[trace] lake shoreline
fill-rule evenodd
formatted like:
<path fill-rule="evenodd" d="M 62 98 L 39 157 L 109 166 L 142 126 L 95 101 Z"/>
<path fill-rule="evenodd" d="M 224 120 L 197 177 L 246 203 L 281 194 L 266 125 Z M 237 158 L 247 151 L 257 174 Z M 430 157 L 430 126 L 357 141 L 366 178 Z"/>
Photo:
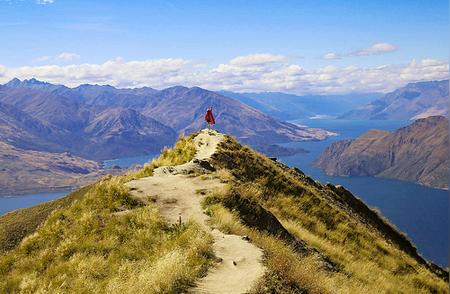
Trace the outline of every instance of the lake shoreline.
<path fill-rule="evenodd" d="M 70 186 L 58 187 L 47 189 L 25 189 L 18 193 L 17 194 L 13 193 L 0 193 L 0 198 L 16 198 L 30 196 L 34 195 L 45 194 L 60 193 L 65 192 L 69 193 L 74 191 L 86 185 L 82 185 L 80 186 Z"/>
<path fill-rule="evenodd" d="M 450 191 L 449 188 L 443 188 L 426 185 L 419 182 L 412 181 L 408 181 L 396 178 L 390 177 L 384 177 L 376 175 L 372 176 L 364 176 L 344 175 L 337 175 L 326 173 L 321 169 L 315 165 L 313 164 L 312 166 L 321 170 L 324 175 L 333 177 L 350 178 L 361 178 L 359 177 L 366 178 L 377 178 L 384 179 L 393 180 L 406 183 L 419 185 L 420 186 L 431 189 L 447 191 Z M 288 156 L 282 156 L 285 157 L 290 157 Z"/>

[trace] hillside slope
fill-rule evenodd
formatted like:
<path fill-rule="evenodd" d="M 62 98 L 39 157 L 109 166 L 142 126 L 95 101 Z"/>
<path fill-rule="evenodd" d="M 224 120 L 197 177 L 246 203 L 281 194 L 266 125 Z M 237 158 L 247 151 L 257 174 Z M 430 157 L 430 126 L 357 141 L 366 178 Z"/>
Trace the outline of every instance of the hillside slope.
<path fill-rule="evenodd" d="M 34 192 L 69 189 L 82 186 L 93 181 L 99 177 L 104 173 L 99 163 L 74 156 L 68 153 L 50 153 L 39 151 L 24 150 L 0 141 L 0 195 L 13 195 Z"/>
<path fill-rule="evenodd" d="M 122 176 L 105 178 L 88 189 L 85 194 L 68 206 L 55 209 L 43 225 L 14 248 L 0 255 L 0 292 L 90 292 L 131 293 L 154 292 L 179 293 L 204 289 L 214 289 L 212 293 L 223 293 L 230 285 L 226 283 L 233 274 L 254 280 L 255 284 L 248 283 L 237 292 L 264 293 L 379 293 L 395 292 L 410 293 L 448 293 L 448 272 L 424 260 L 405 236 L 343 187 L 319 184 L 296 169 L 292 169 L 269 159 L 227 136 L 219 140 L 213 138 L 224 136 L 213 132 L 204 131 L 179 140 L 173 149 L 165 149 L 160 156 L 139 171 Z M 235 244 L 242 249 L 244 245 L 259 249 L 262 254 L 242 255 L 237 250 L 226 256 L 222 241 L 229 235 L 234 235 L 224 248 Z M 261 276 L 245 265 L 261 263 L 264 268 Z M 212 278 L 217 273 L 228 273 L 220 279 Z"/>
<path fill-rule="evenodd" d="M 343 114 L 338 118 L 349 119 L 380 119 L 403 120 L 411 120 L 433 116 L 441 115 L 446 116 L 449 111 L 448 99 L 449 95 L 449 80 L 443 80 L 441 81 L 431 81 L 411 83 L 384 96 L 368 104 L 362 106 Z"/>
<path fill-rule="evenodd" d="M 62 141 L 67 138 L 65 133 L 57 128 L 47 124 L 45 124 L 19 109 L 11 105 L 0 102 L 0 140 L 12 144 L 19 148 L 45 151 L 58 152 L 64 151 L 61 147 Z"/>
<path fill-rule="evenodd" d="M 157 105 L 148 107 L 144 109 L 143 113 L 159 120 L 165 124 L 170 126 L 181 133 L 191 133 L 204 127 L 204 123 L 203 119 L 205 111 L 209 106 L 213 106 L 217 124 L 215 128 L 221 132 L 232 134 L 244 142 L 252 144 L 265 144 L 306 140 L 319 140 L 324 139 L 332 134 L 322 130 L 305 128 L 275 119 L 267 115 L 236 100 L 196 87 L 190 88 L 178 87 L 174 87 L 161 91 L 160 95 L 162 98 Z"/>
<path fill-rule="evenodd" d="M 449 162 L 448 148 L 449 144 L 449 135 L 448 120 L 441 116 L 433 116 L 425 119 L 420 119 L 408 126 L 392 132 L 372 130 L 353 140 L 339 141 L 329 146 L 319 158 L 315 161 L 315 165 L 321 168 L 329 175 L 372 176 L 378 176 L 416 182 L 423 185 L 440 188 L 448 188 Z"/>

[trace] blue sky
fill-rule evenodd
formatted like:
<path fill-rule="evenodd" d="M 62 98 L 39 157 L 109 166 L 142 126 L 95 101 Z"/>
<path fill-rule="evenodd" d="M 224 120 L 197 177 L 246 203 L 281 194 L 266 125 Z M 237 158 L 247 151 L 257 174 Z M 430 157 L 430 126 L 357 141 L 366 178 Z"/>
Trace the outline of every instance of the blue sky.
<path fill-rule="evenodd" d="M 184 75 L 170 76 L 176 82 L 237 90 L 283 90 L 293 92 L 320 92 L 322 88 L 326 92 L 366 91 L 395 87 L 387 81 L 382 87 L 378 78 L 364 89 L 363 84 L 355 90 L 348 86 L 339 89 L 334 85 L 323 84 L 311 86 L 315 78 L 307 76 L 314 73 L 318 82 L 328 77 L 319 73 L 327 68 L 333 71 L 349 67 L 368 70 L 383 66 L 396 69 L 394 75 L 413 62 L 420 64 L 425 59 L 424 67 L 437 66 L 436 74 L 421 71 L 396 83 L 433 78 L 441 78 L 446 65 L 448 72 L 448 1 L 213 1 L 111 1 L 55 0 L 0 0 L 0 33 L 3 45 L 0 49 L 0 82 L 14 74 L 24 78 L 34 76 L 75 85 L 79 82 L 91 80 L 85 78 L 93 74 L 92 82 L 113 84 L 120 86 L 146 85 L 160 87 L 169 85 L 150 78 L 147 83 L 142 75 L 134 81 L 119 78 L 105 79 L 106 73 L 102 72 L 100 79 L 92 69 L 78 80 L 66 75 L 65 79 L 60 77 L 68 66 L 85 64 L 102 65 L 109 61 L 119 60 L 121 64 L 129 62 L 148 62 L 143 64 L 134 64 L 144 71 L 149 71 L 148 63 L 166 60 L 182 60 L 189 63 L 177 67 Z M 259 71 L 254 67 L 242 73 L 242 63 L 237 70 L 231 62 L 235 57 L 250 56 L 250 60 L 258 59 L 258 64 L 268 61 L 265 72 L 284 74 L 284 79 L 267 76 L 258 83 L 243 81 L 251 70 Z M 214 83 L 205 78 L 206 73 L 217 74 L 220 65 L 227 65 L 226 74 L 215 76 L 222 79 L 233 74 L 234 80 L 224 83 Z M 54 77 L 41 67 L 48 65 L 58 66 Z M 284 81 L 279 88 L 263 86 L 280 79 Z M 293 83 L 294 76 L 298 78 L 300 71 L 292 66 L 301 68 L 303 76 L 300 82 Z M 185 78 L 190 73 L 199 79 Z M 335 77 L 329 77 L 327 81 L 339 79 Z M 152 65 L 154 71 L 160 69 Z M 247 84 L 240 88 L 237 84 Z M 26 71 L 24 67 L 34 68 Z"/>

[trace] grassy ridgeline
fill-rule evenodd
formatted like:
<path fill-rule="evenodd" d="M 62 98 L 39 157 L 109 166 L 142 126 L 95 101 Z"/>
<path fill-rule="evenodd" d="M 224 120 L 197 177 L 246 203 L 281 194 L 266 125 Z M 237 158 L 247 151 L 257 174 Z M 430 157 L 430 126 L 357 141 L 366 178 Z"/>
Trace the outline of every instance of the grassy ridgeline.
<path fill-rule="evenodd" d="M 248 236 L 253 243 L 264 250 L 264 263 L 267 269 L 265 276 L 253 289 L 253 293 L 448 293 L 447 282 L 415 255 L 413 246 L 402 248 L 407 239 L 386 221 L 375 215 L 371 221 L 365 217 L 366 212 L 356 211 L 361 205 L 347 196 L 338 195 L 335 188 L 318 184 L 299 172 L 285 167 L 238 143 L 233 138 L 227 138 L 213 158 L 213 165 L 219 169 L 214 174 L 201 177 L 217 177 L 228 183 L 227 188 L 218 190 L 206 197 L 203 204 L 211 218 L 211 225 L 219 228 L 225 232 Z M 194 157 L 195 147 L 191 136 L 179 140 L 173 149 L 165 149 L 161 156 L 136 173 L 102 179 L 65 206 L 56 207 L 44 223 L 16 247 L 0 255 L 0 293 L 4 292 L 137 293 L 177 293 L 187 290 L 199 276 L 203 275 L 213 259 L 211 236 L 195 223 L 189 222 L 181 226 L 169 226 L 161 218 L 156 208 L 151 205 L 146 206 L 130 197 L 124 183 L 132 179 L 152 175 L 154 168 L 165 165 L 183 164 Z M 270 211 L 287 232 L 320 254 L 301 253 L 279 235 L 270 233 L 261 226 L 251 226 L 245 222 L 258 211 Z M 332 270 L 325 266 L 323 256 L 333 264 Z M 245 202 L 246 209 L 239 208 Z M 388 236 L 383 228 L 392 236 Z"/>
<path fill-rule="evenodd" d="M 231 188 L 227 192 L 217 193 L 205 199 L 204 204 L 208 208 L 214 224 L 220 228 L 232 233 L 251 236 L 255 243 L 265 251 L 268 271 L 265 278 L 254 293 L 438 293 L 448 293 L 448 278 L 443 277 L 445 272 L 427 263 L 415 253 L 415 249 L 403 234 L 376 213 L 352 196 L 336 194 L 336 187 L 320 185 L 300 172 L 281 165 L 246 147 L 229 137 L 219 148 L 213 159 L 214 166 L 222 168 Z M 325 255 L 335 266 L 334 270 L 328 271 L 321 260 L 311 255 L 296 254 L 293 248 L 281 241 L 279 237 L 245 225 L 245 221 L 253 216 L 242 215 L 247 212 L 237 207 L 245 201 L 255 205 L 254 209 L 246 209 L 250 214 L 262 207 L 273 214 L 293 236 Z"/>
<path fill-rule="evenodd" d="M 145 293 L 163 292 L 170 293 L 183 291 L 205 272 L 212 258 L 212 237 L 193 221 L 179 226 L 170 226 L 163 221 L 156 207 L 146 206 L 130 197 L 128 190 L 123 184 L 131 179 L 149 175 L 156 166 L 178 164 L 188 161 L 194 156 L 195 148 L 191 137 L 180 139 L 174 149 L 165 149 L 159 158 L 148 165 L 140 172 L 123 176 L 105 178 L 65 201 L 64 205 L 47 205 L 44 213 L 36 213 L 32 216 L 23 213 L 42 210 L 37 208 L 9 215 L 8 222 L 14 221 L 22 224 L 16 228 L 27 227 L 27 236 L 16 247 L 5 252 L 0 257 L 0 293 L 34 292 L 63 293 Z M 49 215 L 45 222 L 41 221 Z M 16 243 L 21 240 L 18 236 Z"/>

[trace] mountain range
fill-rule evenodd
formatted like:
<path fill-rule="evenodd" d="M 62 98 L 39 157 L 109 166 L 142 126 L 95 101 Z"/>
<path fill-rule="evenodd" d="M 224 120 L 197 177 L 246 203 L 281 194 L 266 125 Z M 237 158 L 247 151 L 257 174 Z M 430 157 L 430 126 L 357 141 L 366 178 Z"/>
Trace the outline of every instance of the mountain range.
<path fill-rule="evenodd" d="M 429 116 L 442 115 L 446 116 L 449 112 L 449 80 L 443 80 L 441 81 L 431 81 L 410 83 L 405 86 L 387 94 L 382 97 L 348 112 L 343 114 L 338 118 L 346 119 L 401 120 L 414 120 L 420 118 L 424 118 Z"/>
<path fill-rule="evenodd" d="M 289 120 L 305 118 L 334 118 L 350 110 L 366 104 L 382 96 L 382 93 L 354 93 L 338 95 L 299 95 L 277 92 L 265 92 L 253 93 L 249 92 L 243 93 L 238 93 L 227 91 L 219 91 L 220 94 L 231 97 L 256 109 L 262 112 L 282 120 Z"/>
<path fill-rule="evenodd" d="M 203 115 L 208 106 L 212 106 L 215 112 L 218 130 L 231 134 L 249 144 L 269 144 L 293 141 L 323 139 L 332 134 L 324 130 L 307 128 L 288 123 L 272 117 L 234 99 L 197 87 L 190 88 L 179 86 L 158 90 L 147 87 L 131 89 L 119 89 L 109 86 L 91 85 L 87 84 L 72 88 L 61 85 L 56 85 L 32 79 L 26 80 L 14 79 L 0 87 L 0 140 L 19 148 L 50 152 L 68 152 L 85 158 L 98 160 L 140 155 L 157 152 L 166 145 L 171 145 L 180 134 L 193 132 L 203 128 Z"/>
<path fill-rule="evenodd" d="M 449 129 L 448 120 L 442 116 L 434 116 L 423 119 L 418 119 L 408 126 L 392 132 L 377 130 L 372 130 L 353 140 L 345 140 L 336 142 L 329 146 L 319 158 L 315 161 L 315 165 L 322 169 L 329 175 L 350 176 L 376 176 L 411 181 L 428 186 L 448 189 L 449 179 Z"/>

